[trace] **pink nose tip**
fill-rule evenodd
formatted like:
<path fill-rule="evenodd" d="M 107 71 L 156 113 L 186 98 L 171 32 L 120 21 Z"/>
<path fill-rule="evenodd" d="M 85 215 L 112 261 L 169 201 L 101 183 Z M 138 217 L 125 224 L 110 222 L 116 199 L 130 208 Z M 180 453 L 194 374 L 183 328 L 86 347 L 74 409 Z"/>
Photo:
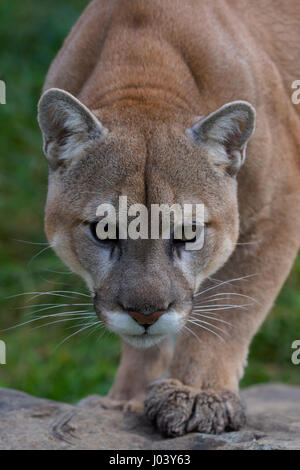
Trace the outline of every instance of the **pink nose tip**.
<path fill-rule="evenodd" d="M 156 320 L 157 322 L 158 318 L 162 316 L 165 312 L 166 311 L 158 311 L 151 314 L 143 314 L 138 312 L 130 311 L 127 313 L 141 325 L 152 325 Z"/>

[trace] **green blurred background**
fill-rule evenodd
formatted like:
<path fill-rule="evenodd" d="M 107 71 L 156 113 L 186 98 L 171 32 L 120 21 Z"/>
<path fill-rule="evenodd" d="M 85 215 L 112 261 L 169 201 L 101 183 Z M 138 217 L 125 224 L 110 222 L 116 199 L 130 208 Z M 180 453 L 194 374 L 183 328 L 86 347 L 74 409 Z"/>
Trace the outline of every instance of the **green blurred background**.
<path fill-rule="evenodd" d="M 43 208 L 45 200 L 47 183 L 47 166 L 41 150 L 41 138 L 36 119 L 36 107 L 47 69 L 65 37 L 87 3 L 87 0 L 44 0 L 40 2 L 25 0 L 0 2 L 0 78 L 6 82 L 7 92 L 7 104 L 0 106 L 0 185 L 1 189 L 0 260 L 0 330 L 31 319 L 30 313 L 43 307 L 28 307 L 44 303 L 83 303 L 90 300 L 80 295 L 65 298 L 48 294 L 31 299 L 26 295 L 7 298 L 25 292 L 44 292 L 58 290 L 68 290 L 87 293 L 82 281 L 68 271 L 49 248 L 37 256 L 38 252 L 47 246 L 30 244 L 46 242 L 43 230 Z M 35 395 L 72 402 L 90 393 L 106 394 L 113 380 L 120 353 L 119 339 L 100 329 L 89 334 L 89 329 L 73 336 L 61 344 L 67 336 L 77 331 L 72 320 L 47 326 L 51 319 L 45 319 L 7 331 L 0 331 L 0 338 L 7 344 L 7 365 L 0 365 L 0 386 L 15 388 Z M 300 337 L 300 259 L 299 257 L 270 315 L 252 343 L 249 362 L 242 385 L 273 381 L 300 384 L 300 367 L 291 364 L 291 343 Z M 72 311 L 77 307 L 66 308 Z M 58 312 L 65 310 L 57 307 Z M 39 312 L 46 315 L 47 311 Z"/>

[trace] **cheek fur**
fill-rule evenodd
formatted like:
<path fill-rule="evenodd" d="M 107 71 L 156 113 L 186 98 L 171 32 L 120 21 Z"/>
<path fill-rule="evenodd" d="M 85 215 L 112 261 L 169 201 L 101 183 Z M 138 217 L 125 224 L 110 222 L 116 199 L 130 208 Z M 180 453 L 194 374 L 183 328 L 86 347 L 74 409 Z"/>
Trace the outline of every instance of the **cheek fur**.
<path fill-rule="evenodd" d="M 218 248 L 212 256 L 210 262 L 206 266 L 204 270 L 197 276 L 196 287 L 195 292 L 199 288 L 204 279 L 212 275 L 222 267 L 226 262 L 232 253 L 235 247 L 235 242 L 234 244 L 230 236 L 224 237 L 222 242 Z"/>
<path fill-rule="evenodd" d="M 79 262 L 77 258 L 70 247 L 71 243 L 66 235 L 62 233 L 56 233 L 53 237 L 51 245 L 56 253 L 61 259 L 72 271 L 76 273 L 84 279 L 88 287 L 92 291 L 93 289 L 93 281 L 91 276 L 83 267 Z"/>

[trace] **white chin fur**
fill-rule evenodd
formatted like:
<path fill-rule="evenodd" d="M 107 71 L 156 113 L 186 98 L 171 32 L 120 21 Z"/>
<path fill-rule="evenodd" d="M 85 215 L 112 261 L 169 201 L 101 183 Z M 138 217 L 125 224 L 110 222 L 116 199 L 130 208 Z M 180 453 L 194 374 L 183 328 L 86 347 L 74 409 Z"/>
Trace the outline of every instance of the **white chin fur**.
<path fill-rule="evenodd" d="M 174 310 L 170 310 L 170 311 L 161 316 L 156 322 L 147 329 L 147 334 L 145 334 L 145 329 L 141 326 L 126 313 L 114 312 L 105 312 L 105 316 L 107 320 L 107 327 L 113 332 L 122 337 L 125 341 L 138 348 L 147 348 L 158 343 L 167 336 L 171 336 L 176 335 L 184 323 L 184 314 L 177 312 Z"/>
<path fill-rule="evenodd" d="M 165 336 L 161 335 L 161 336 L 156 335 L 142 334 L 144 335 L 137 336 L 121 335 L 122 339 L 128 343 L 136 348 L 143 349 L 145 349 L 157 344 L 162 341 Z"/>

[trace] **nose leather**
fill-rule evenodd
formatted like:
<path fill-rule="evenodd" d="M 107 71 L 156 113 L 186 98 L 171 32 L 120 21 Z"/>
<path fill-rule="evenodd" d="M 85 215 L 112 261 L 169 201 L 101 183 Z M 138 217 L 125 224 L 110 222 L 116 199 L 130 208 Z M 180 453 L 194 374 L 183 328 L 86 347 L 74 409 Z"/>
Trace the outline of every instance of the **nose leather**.
<path fill-rule="evenodd" d="M 154 312 L 151 314 L 147 314 L 147 315 L 137 312 L 133 311 L 129 311 L 128 314 L 140 324 L 143 325 L 151 325 L 161 316 L 166 312 L 164 311 L 160 311 Z"/>

